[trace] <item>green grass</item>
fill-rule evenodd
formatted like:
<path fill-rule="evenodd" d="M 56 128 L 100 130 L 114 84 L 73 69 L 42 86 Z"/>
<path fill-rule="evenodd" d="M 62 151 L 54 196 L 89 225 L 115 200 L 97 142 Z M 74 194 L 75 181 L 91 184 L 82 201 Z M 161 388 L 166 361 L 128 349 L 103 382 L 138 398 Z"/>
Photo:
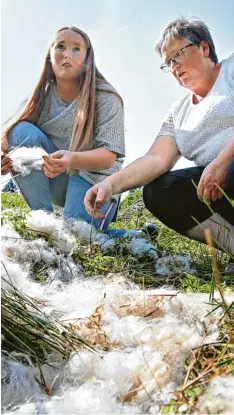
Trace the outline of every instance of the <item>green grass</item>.
<path fill-rule="evenodd" d="M 31 236 L 27 229 L 25 220 L 30 210 L 29 206 L 27 205 L 25 201 L 19 194 L 15 193 L 11 193 L 3 192 L 1 195 L 1 209 L 2 207 L 1 224 L 3 225 L 8 222 L 11 222 L 14 228 L 22 237 L 27 239 L 32 237 Z"/>
<path fill-rule="evenodd" d="M 185 273 L 171 281 L 171 285 L 186 292 L 208 292 L 211 290 L 212 272 L 212 267 L 208 249 L 206 245 L 188 239 L 167 228 L 148 212 L 144 207 L 142 199 L 142 191 L 138 189 L 129 193 L 129 194 L 121 204 L 118 215 L 118 221 L 112 224 L 112 228 L 138 229 L 143 226 L 148 222 L 156 224 L 160 230 L 157 242 L 150 241 L 161 254 L 162 252 L 174 255 L 185 255 L 191 258 L 192 264 L 196 269 L 196 273 L 192 275 Z M 92 246 L 91 250 L 86 246 L 80 246 L 73 255 L 74 260 L 79 262 L 83 266 L 85 275 L 89 276 L 96 275 L 104 275 L 110 272 L 116 273 L 120 273 L 137 283 L 142 284 L 143 278 L 145 286 L 155 287 L 159 287 L 165 283 L 162 277 L 157 276 L 155 272 L 154 261 L 147 255 L 140 257 L 136 257 L 123 248 L 123 244 L 127 240 L 119 240 L 116 246 L 115 251 L 110 254 L 104 254 L 98 246 Z M 27 229 L 25 219 L 30 210 L 23 198 L 20 195 L 12 193 L 2 193 L 2 224 L 10 221 L 17 232 L 24 238 L 29 239 L 33 239 L 37 236 Z M 234 276 L 230 275 L 225 275 L 223 272 L 228 260 L 228 256 L 220 251 L 216 251 L 217 256 L 222 276 L 222 287 L 229 286 L 232 290 L 234 283 Z M 46 281 L 46 277 L 43 273 L 43 266 L 42 269 L 34 270 L 38 280 L 42 282 Z"/>

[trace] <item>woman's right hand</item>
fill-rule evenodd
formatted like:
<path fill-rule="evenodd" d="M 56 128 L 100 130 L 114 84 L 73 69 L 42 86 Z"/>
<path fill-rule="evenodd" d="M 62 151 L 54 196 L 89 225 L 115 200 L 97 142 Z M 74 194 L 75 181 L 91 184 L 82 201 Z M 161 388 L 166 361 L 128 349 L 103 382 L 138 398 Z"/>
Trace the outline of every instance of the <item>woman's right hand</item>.
<path fill-rule="evenodd" d="M 1 175 L 5 175 L 11 172 L 12 168 L 12 161 L 2 150 L 1 153 Z"/>
<path fill-rule="evenodd" d="M 84 199 L 84 205 L 87 212 L 90 216 L 93 216 L 97 219 L 103 219 L 104 215 L 100 210 L 103 205 L 110 200 L 113 194 L 111 184 L 107 181 L 109 180 L 105 180 L 95 185 L 87 191 L 87 192 Z"/>

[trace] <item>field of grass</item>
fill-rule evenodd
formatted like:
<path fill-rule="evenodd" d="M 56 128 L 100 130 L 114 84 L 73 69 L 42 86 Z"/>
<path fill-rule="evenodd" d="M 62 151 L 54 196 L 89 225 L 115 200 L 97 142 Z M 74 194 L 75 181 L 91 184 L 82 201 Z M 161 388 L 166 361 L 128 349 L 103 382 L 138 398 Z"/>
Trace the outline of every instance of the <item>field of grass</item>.
<path fill-rule="evenodd" d="M 99 247 L 95 247 L 90 251 L 89 249 L 82 247 L 79 252 L 74 254 L 76 258 L 83 266 L 87 275 L 91 275 L 104 274 L 110 272 L 119 273 L 123 273 L 136 282 L 142 283 L 143 276 L 145 286 L 153 286 L 158 287 L 166 284 L 187 292 L 210 292 L 212 281 L 212 266 L 208 249 L 206 245 L 188 239 L 167 228 L 149 213 L 143 206 L 141 190 L 136 190 L 129 193 L 128 197 L 122 202 L 118 215 L 117 222 L 113 223 L 110 227 L 124 229 L 139 229 L 147 223 L 153 223 L 161 230 L 156 242 L 149 240 L 155 247 L 160 254 L 181 255 L 188 256 L 191 260 L 196 272 L 192 274 L 183 273 L 172 280 L 164 280 L 155 274 L 154 262 L 147 255 L 137 258 L 121 249 L 121 239 L 116 247 L 116 251 L 110 255 L 104 254 Z M 25 223 L 25 218 L 30 210 L 24 200 L 20 195 L 13 193 L 2 193 L 2 223 L 9 219 L 16 231 L 24 238 L 31 238 L 35 237 L 27 229 Z M 225 275 L 224 269 L 228 262 L 229 258 L 226 254 L 217 250 L 216 253 L 222 279 L 222 286 L 233 290 L 234 280 L 234 275 Z"/>

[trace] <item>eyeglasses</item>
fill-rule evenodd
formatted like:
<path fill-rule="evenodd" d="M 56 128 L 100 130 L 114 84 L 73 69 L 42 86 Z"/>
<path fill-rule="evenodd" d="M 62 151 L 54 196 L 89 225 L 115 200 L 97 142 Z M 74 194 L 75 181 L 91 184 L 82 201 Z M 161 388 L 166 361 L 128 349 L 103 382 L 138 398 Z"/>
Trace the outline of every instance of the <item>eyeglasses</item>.
<path fill-rule="evenodd" d="M 171 64 L 174 63 L 178 64 L 182 63 L 182 62 L 185 58 L 185 49 L 194 45 L 196 45 L 193 43 L 191 43 L 183 47 L 176 52 L 174 56 L 165 63 L 161 65 L 160 69 L 162 69 L 165 73 L 171 72 Z"/>

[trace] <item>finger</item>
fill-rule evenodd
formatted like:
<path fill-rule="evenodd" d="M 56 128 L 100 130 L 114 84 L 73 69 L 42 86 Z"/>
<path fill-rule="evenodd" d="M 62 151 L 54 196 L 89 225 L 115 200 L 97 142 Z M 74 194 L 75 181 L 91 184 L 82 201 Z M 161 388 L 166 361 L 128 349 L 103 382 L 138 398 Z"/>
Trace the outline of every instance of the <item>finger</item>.
<path fill-rule="evenodd" d="M 9 158 L 8 158 L 1 162 L 2 167 L 9 167 L 13 165 L 13 163 L 11 159 Z"/>
<path fill-rule="evenodd" d="M 57 173 L 51 173 L 47 171 L 44 171 L 44 173 L 47 177 L 52 179 L 58 176 L 60 175 Z"/>
<path fill-rule="evenodd" d="M 9 159 L 5 160 L 1 165 L 1 174 L 5 175 L 11 171 L 12 170 L 12 166 L 13 164 L 11 160 Z"/>
<path fill-rule="evenodd" d="M 218 199 L 221 199 L 223 197 L 223 193 L 220 189 L 218 192 L 218 197 L 217 195 Z"/>
<path fill-rule="evenodd" d="M 60 166 L 62 165 L 60 160 L 58 160 L 48 156 L 43 156 L 44 162 L 48 164 L 46 165 L 55 166 Z"/>
<path fill-rule="evenodd" d="M 63 157 L 64 156 L 64 152 L 62 151 L 57 151 L 51 154 L 50 155 L 51 158 L 54 159 L 59 159 Z"/>
<path fill-rule="evenodd" d="M 9 156 L 5 154 L 6 155 L 1 156 L 1 163 L 3 164 L 8 162 L 12 162 L 12 161 Z"/>
<path fill-rule="evenodd" d="M 217 189 L 217 198 L 220 199 L 223 197 L 223 190 L 225 186 L 225 182 L 221 183 L 219 185 L 215 184 Z"/>
<path fill-rule="evenodd" d="M 207 188 L 204 189 L 203 197 L 203 201 L 207 203 L 208 204 L 210 204 L 211 198 L 211 190 Z"/>
<path fill-rule="evenodd" d="M 43 166 L 52 173 L 60 173 L 62 169 L 61 166 L 53 165 L 50 164 L 45 161 L 44 165 Z"/>
<path fill-rule="evenodd" d="M 213 201 L 213 202 L 217 200 L 219 191 L 217 187 L 215 188 L 211 191 L 211 201 Z"/>
<path fill-rule="evenodd" d="M 84 205 L 86 210 L 89 215 L 94 217 L 97 219 L 102 219 L 104 218 L 104 214 L 100 211 L 99 205 L 98 207 L 96 200 L 97 202 L 96 196 L 97 198 L 97 189 L 95 188 L 91 188 L 86 194 L 84 200 Z"/>
<path fill-rule="evenodd" d="M 204 188 L 203 183 L 199 183 L 197 190 L 197 195 L 200 201 L 203 202 L 203 198 Z"/>
<path fill-rule="evenodd" d="M 1 169 L 1 174 L 4 175 L 5 175 L 11 172 L 12 168 L 10 167 L 6 167 Z"/>
<path fill-rule="evenodd" d="M 100 208 L 106 203 L 108 199 L 107 198 L 107 193 L 106 189 L 102 187 L 98 187 L 97 190 L 96 205 L 99 209 Z"/>
<path fill-rule="evenodd" d="M 59 175 L 60 174 L 62 173 L 60 172 L 59 172 L 51 170 L 51 168 L 49 168 L 45 165 L 42 167 L 44 172 L 47 177 L 53 178 Z"/>
<path fill-rule="evenodd" d="M 96 194 L 93 190 L 93 187 L 86 192 L 86 194 L 84 200 L 84 205 L 87 212 L 87 213 L 91 214 L 92 211 L 94 207 L 96 198 Z"/>

